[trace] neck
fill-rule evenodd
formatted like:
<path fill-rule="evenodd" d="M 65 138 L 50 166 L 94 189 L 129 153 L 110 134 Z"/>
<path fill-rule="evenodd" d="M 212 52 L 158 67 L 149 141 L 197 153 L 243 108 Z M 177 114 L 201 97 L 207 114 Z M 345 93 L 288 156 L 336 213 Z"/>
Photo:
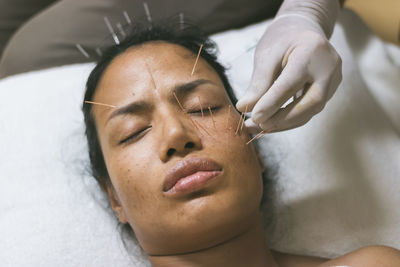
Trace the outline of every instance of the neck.
<path fill-rule="evenodd" d="M 260 219 L 259 222 L 254 225 L 245 232 L 233 238 L 215 246 L 198 251 L 183 254 L 156 256 L 149 256 L 150 261 L 154 267 L 185 266 L 192 267 L 203 266 L 212 267 L 229 266 L 233 267 L 240 266 L 253 266 L 276 267 L 278 266 L 271 254 L 267 246 L 265 239 L 265 235 Z"/>

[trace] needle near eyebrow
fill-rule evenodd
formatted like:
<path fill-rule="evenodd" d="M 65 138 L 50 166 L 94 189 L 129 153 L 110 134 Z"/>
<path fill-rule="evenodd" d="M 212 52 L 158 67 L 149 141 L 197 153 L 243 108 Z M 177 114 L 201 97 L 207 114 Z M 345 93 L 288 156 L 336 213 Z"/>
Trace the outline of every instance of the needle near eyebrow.
<path fill-rule="evenodd" d="M 107 104 L 96 102 L 90 101 L 86 101 L 85 99 L 84 103 L 92 104 L 97 105 L 109 107 L 113 108 L 117 108 L 117 106 Z"/>
<path fill-rule="evenodd" d="M 184 114 L 188 116 L 190 120 L 197 130 L 199 130 L 199 129 L 196 124 L 189 115 L 183 107 L 178 98 L 179 97 L 177 97 L 175 92 L 173 92 L 173 94 L 177 102 Z"/>
<path fill-rule="evenodd" d="M 179 97 L 177 97 L 175 92 L 173 92 L 173 94 L 176 100 L 182 111 L 186 114 L 187 112 L 186 111 L 181 104 L 178 98 Z"/>

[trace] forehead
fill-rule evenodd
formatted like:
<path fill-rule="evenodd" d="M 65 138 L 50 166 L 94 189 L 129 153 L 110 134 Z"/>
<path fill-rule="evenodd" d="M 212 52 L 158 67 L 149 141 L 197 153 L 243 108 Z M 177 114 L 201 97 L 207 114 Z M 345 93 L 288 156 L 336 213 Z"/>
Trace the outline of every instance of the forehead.
<path fill-rule="evenodd" d="M 108 103 L 116 103 L 121 101 L 120 97 L 125 94 L 138 95 L 151 92 L 148 87 L 155 87 L 160 91 L 168 90 L 179 83 L 186 83 L 201 78 L 207 79 L 222 86 L 222 83 L 218 75 L 215 71 L 204 59 L 200 58 L 196 66 L 195 72 L 193 76 L 191 74 L 196 58 L 196 54 L 182 46 L 161 41 L 157 41 L 130 48 L 112 61 L 105 71 L 100 81 L 94 98 L 98 101 Z"/>

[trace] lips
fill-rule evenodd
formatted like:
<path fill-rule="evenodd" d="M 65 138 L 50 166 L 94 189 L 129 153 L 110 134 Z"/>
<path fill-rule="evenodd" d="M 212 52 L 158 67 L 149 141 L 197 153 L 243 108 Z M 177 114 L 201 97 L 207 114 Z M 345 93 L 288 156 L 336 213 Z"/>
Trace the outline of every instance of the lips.
<path fill-rule="evenodd" d="M 178 162 L 169 172 L 165 178 L 163 186 L 163 191 L 167 193 L 173 193 L 177 191 L 183 193 L 187 193 L 195 191 L 205 186 L 209 180 L 221 174 L 222 168 L 219 164 L 212 160 L 207 158 L 192 158 L 182 161 Z"/>

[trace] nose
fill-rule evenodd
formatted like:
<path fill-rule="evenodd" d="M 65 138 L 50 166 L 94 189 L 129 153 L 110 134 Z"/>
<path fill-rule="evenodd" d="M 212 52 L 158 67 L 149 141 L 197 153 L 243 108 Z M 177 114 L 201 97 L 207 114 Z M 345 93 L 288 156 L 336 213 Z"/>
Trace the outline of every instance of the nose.
<path fill-rule="evenodd" d="M 164 117 L 162 130 L 161 143 L 159 153 L 160 158 L 164 163 L 175 156 L 179 156 L 183 157 L 189 153 L 198 150 L 202 150 L 202 143 L 200 138 L 199 133 L 194 124 L 194 121 L 191 121 L 187 114 L 183 114 L 179 116 L 168 116 Z"/>

